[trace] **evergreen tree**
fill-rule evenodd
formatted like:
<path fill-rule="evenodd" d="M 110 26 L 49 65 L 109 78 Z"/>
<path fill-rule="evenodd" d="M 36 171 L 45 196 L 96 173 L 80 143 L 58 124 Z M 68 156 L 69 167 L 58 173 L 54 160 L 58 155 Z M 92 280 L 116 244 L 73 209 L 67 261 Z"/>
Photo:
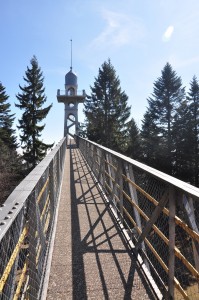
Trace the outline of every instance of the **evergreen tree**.
<path fill-rule="evenodd" d="M 84 110 L 86 117 L 87 133 L 87 137 L 92 140 L 116 151 L 125 152 L 127 145 L 128 119 L 130 115 L 130 106 L 127 105 L 128 98 L 124 91 L 121 90 L 119 78 L 116 76 L 116 72 L 109 58 L 109 60 L 103 63 L 99 71 L 98 77 L 95 80 L 93 87 L 91 87 L 91 96 L 87 96 L 85 103 Z"/>
<path fill-rule="evenodd" d="M 188 182 L 192 184 L 194 183 L 193 163 L 193 149 L 192 145 L 194 145 L 194 133 L 192 124 L 191 119 L 191 115 L 187 100 L 184 100 L 181 104 L 177 109 L 174 117 L 173 130 L 174 151 L 173 153 L 174 157 L 174 176 L 184 181 Z"/>
<path fill-rule="evenodd" d="M 190 83 L 190 88 L 187 99 L 189 103 L 189 108 L 191 116 L 190 115 L 191 120 L 191 124 L 194 137 L 193 144 L 189 145 L 192 150 L 193 168 L 194 180 L 193 184 L 195 184 L 198 188 L 199 184 L 199 134 L 199 84 L 196 76 L 195 75 Z"/>
<path fill-rule="evenodd" d="M 149 108 L 145 114 L 144 113 L 144 118 L 142 124 L 141 137 L 142 145 L 141 143 L 142 151 L 142 162 L 154 167 L 155 168 L 159 168 L 159 163 L 158 159 L 157 159 L 160 154 L 158 149 L 162 146 L 161 145 L 160 131 L 155 121 L 157 115 L 155 114 L 154 116 L 152 109 L 150 111 Z"/>
<path fill-rule="evenodd" d="M 4 203 L 9 195 L 20 182 L 23 179 L 22 162 L 16 150 L 10 148 L 3 142 L 1 138 L 0 139 L 0 205 Z"/>
<path fill-rule="evenodd" d="M 86 138 L 87 136 L 86 131 L 87 133 L 86 129 L 86 125 L 83 121 L 83 123 L 80 123 L 78 127 L 78 130 L 77 135 L 78 135 L 83 138 Z"/>
<path fill-rule="evenodd" d="M 145 137 L 143 141 L 146 149 L 148 143 L 152 144 L 154 139 L 157 142 L 156 147 L 156 152 L 151 155 L 155 155 L 154 160 L 157 168 L 171 175 L 173 171 L 174 159 L 173 154 L 174 148 L 172 131 L 173 127 L 174 117 L 176 110 L 185 97 L 185 90 L 182 86 L 181 78 L 177 76 L 171 65 L 168 62 L 163 69 L 162 74 L 155 82 L 152 96 L 148 98 L 149 106 L 143 122 L 142 132 L 142 136 Z M 154 129 L 150 133 L 147 124 L 149 120 L 153 123 L 149 125 Z"/>
<path fill-rule="evenodd" d="M 17 152 L 17 144 L 16 140 L 15 131 L 13 128 L 14 114 L 11 114 L 10 106 L 12 106 L 8 102 L 9 97 L 6 93 L 5 88 L 0 81 L 0 204 L 4 203 L 7 198 L 12 191 L 19 183 L 23 176 L 22 171 L 22 163 L 19 156 Z"/>
<path fill-rule="evenodd" d="M 41 140 L 39 139 L 44 128 L 46 124 L 40 125 L 40 123 L 47 115 L 52 106 L 52 104 L 47 107 L 43 108 L 43 104 L 45 103 L 47 99 L 45 95 L 44 80 L 43 74 L 37 60 L 34 55 L 30 62 L 32 66 L 26 70 L 24 79 L 25 83 L 24 87 L 20 86 L 21 92 L 16 96 L 20 104 L 14 104 L 19 108 L 24 111 L 20 120 L 18 128 L 21 130 L 20 138 L 22 146 L 23 152 L 23 157 L 27 164 L 27 168 L 30 170 L 36 166 L 38 162 L 42 160 L 46 156 L 47 150 L 53 147 L 53 144 L 46 144 Z"/>
<path fill-rule="evenodd" d="M 135 124 L 135 119 L 134 121 L 133 117 L 129 123 L 128 136 L 128 146 L 126 151 L 125 154 L 130 157 L 134 159 L 138 160 L 140 159 L 142 154 L 141 151 L 141 145 L 140 132 L 136 123 Z"/>
<path fill-rule="evenodd" d="M 10 106 L 11 106 L 9 102 L 8 104 L 8 100 L 9 96 L 6 93 L 5 88 L 0 81 L 0 137 L 2 141 L 8 148 L 9 149 L 15 149 L 16 151 L 17 145 L 16 140 L 15 131 L 13 128 L 13 124 L 15 117 L 14 119 L 14 114 L 11 114 Z"/>

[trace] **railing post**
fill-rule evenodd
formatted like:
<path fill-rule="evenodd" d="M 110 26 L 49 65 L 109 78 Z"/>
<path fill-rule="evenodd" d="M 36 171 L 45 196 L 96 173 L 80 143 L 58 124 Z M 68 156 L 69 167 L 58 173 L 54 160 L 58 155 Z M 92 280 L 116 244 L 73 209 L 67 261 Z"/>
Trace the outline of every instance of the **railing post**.
<path fill-rule="evenodd" d="M 116 210 L 119 210 L 121 223 L 122 221 L 123 223 L 123 195 L 122 191 L 123 187 L 122 168 L 122 164 L 121 159 L 118 158 L 117 161 L 117 170 L 115 170 L 110 174 L 114 181 L 111 188 L 112 190 L 112 192 L 110 194 L 110 198 L 113 203 L 114 207 L 115 205 Z M 118 197 L 119 201 L 119 205 L 117 205 L 117 201 L 115 201 L 115 196 Z M 110 156 L 110 162 L 112 165 L 112 156 Z M 117 184 L 119 187 L 119 192 L 118 189 Z M 118 211 L 117 212 L 118 214 Z"/>
<path fill-rule="evenodd" d="M 112 192 L 111 195 L 111 199 L 114 203 L 114 195 L 116 195 L 118 197 L 119 201 L 119 207 L 118 207 L 120 214 L 120 219 L 123 224 L 123 191 L 122 193 L 123 187 L 122 169 L 122 162 L 120 158 L 118 158 L 117 161 L 117 170 L 115 171 L 115 175 Z M 118 188 L 117 185 L 119 185 L 119 192 L 117 192 Z"/>
<path fill-rule="evenodd" d="M 119 178 L 118 182 L 119 186 L 118 196 L 120 203 L 119 201 L 120 215 L 120 219 L 123 224 L 124 219 L 123 221 L 123 179 L 122 175 L 123 171 L 122 173 L 123 168 L 122 161 L 123 160 L 119 159 L 118 164 L 118 170 Z"/>
<path fill-rule="evenodd" d="M 8 289 L 8 292 L 6 296 L 10 298 L 8 299 L 13 299 L 14 295 L 16 279 L 17 270 L 19 259 L 19 254 L 16 259 L 12 269 L 9 277 L 8 280 L 10 283 L 11 289 Z M 18 226 L 16 226 L 16 233 L 14 236 L 12 236 L 14 233 L 15 232 L 11 233 L 11 237 L 12 243 L 14 242 L 15 246 L 18 241 L 23 229 L 24 223 L 25 225 L 24 219 L 24 215 L 21 211 L 21 217 L 20 217 L 18 222 L 19 222 Z M 20 230 L 17 231 L 17 229 L 18 229 Z M 9 252 L 9 249 L 8 250 Z"/>
<path fill-rule="evenodd" d="M 111 155 L 107 152 L 106 154 L 107 168 L 109 176 L 112 177 L 113 177 L 113 173 L 110 165 L 109 164 L 109 163 L 112 164 Z M 110 177 L 109 179 L 109 185 L 112 191 L 113 187 L 113 183 Z"/>
<path fill-rule="evenodd" d="M 56 170 L 54 170 L 54 160 L 53 158 L 49 165 L 49 185 L 50 201 L 50 215 L 53 216 L 56 209 L 56 205 L 57 195 L 55 193 L 55 183 L 54 172 L 56 172 Z M 60 187 L 57 188 L 58 181 L 57 183 L 56 181 L 56 187 L 57 191 L 56 192 L 58 193 Z M 56 179 L 58 179 L 57 177 Z M 51 218 L 52 220 L 52 217 Z"/>
<path fill-rule="evenodd" d="M 37 226 L 36 221 L 37 223 L 36 199 L 35 191 L 28 200 L 29 204 L 28 212 L 29 224 L 29 231 L 28 235 L 29 243 L 29 286 L 28 294 L 30 299 L 37 299 L 37 297 L 39 289 L 39 282 L 38 273 L 36 265 L 36 256 L 37 256 L 36 252 L 38 241 Z"/>
<path fill-rule="evenodd" d="M 114 186 L 114 185 L 110 177 L 112 177 L 113 178 L 115 179 L 115 172 L 113 169 L 114 168 L 109 165 L 110 163 L 112 166 L 112 158 L 111 154 L 107 152 L 106 154 L 107 166 L 109 177 L 110 175 L 109 180 L 109 185 L 112 191 Z M 114 197 L 112 198 L 113 206 L 114 210 L 116 214 L 117 215 L 116 202 L 114 198 Z"/>
<path fill-rule="evenodd" d="M 174 188 L 171 185 L 169 188 L 169 263 L 168 286 L 168 299 L 170 300 L 174 299 L 174 285 L 175 267 L 175 254 L 174 250 L 175 246 L 175 215 L 176 211 L 175 194 Z"/>
<path fill-rule="evenodd" d="M 137 194 L 136 188 L 134 187 L 128 182 L 128 185 L 131 199 L 139 206 Z M 133 171 L 132 166 L 126 163 L 125 166 L 126 175 L 131 181 L 135 182 L 134 174 Z M 139 213 L 135 207 L 133 205 L 134 216 L 135 214 L 135 219 L 137 226 L 141 229 L 142 227 L 141 222 L 141 218 Z M 142 245 L 144 245 L 143 243 Z"/>
<path fill-rule="evenodd" d="M 190 226 L 197 234 L 199 234 L 199 230 L 197 225 L 196 223 L 196 219 L 194 209 L 193 199 L 190 197 L 187 198 L 183 193 L 183 203 L 186 211 Z M 194 259 L 195 263 L 195 267 L 198 272 L 199 270 L 199 247 L 198 243 L 194 243 L 196 242 L 192 239 L 192 244 Z"/>
<path fill-rule="evenodd" d="M 60 166 L 61 163 L 60 158 L 60 149 L 57 154 L 57 170 L 58 184 L 60 186 L 61 179 Z"/>
<path fill-rule="evenodd" d="M 95 169 L 95 165 L 94 152 L 95 146 L 91 144 L 90 147 L 90 151 L 88 151 L 89 153 L 90 161 L 90 165 L 91 169 L 96 176 Z"/>
<path fill-rule="evenodd" d="M 136 188 L 134 187 L 128 182 L 128 185 L 131 199 L 134 201 L 137 206 L 139 206 L 137 192 Z M 126 175 L 131 181 L 135 182 L 135 179 L 133 170 L 132 165 L 130 165 L 126 163 L 125 166 Z M 137 209 L 133 206 L 133 209 L 136 223 L 139 228 L 142 229 L 141 217 L 140 214 Z M 141 245 L 142 250 L 146 253 L 146 249 L 145 244 L 143 241 Z M 146 265 L 148 270 L 150 270 L 149 267 L 147 260 L 148 259 L 144 259 L 145 265 Z"/>
<path fill-rule="evenodd" d="M 104 188 L 104 179 L 105 163 L 105 151 L 101 149 L 102 150 L 97 152 L 101 154 L 99 158 L 98 156 L 99 167 L 98 180 Z"/>
<path fill-rule="evenodd" d="M 97 173 L 99 166 L 97 162 L 98 160 L 98 150 L 97 146 L 94 146 L 92 160 L 93 158 L 93 161 L 92 168 L 91 168 L 96 178 L 98 177 L 97 174 L 98 176 L 98 171 Z"/>

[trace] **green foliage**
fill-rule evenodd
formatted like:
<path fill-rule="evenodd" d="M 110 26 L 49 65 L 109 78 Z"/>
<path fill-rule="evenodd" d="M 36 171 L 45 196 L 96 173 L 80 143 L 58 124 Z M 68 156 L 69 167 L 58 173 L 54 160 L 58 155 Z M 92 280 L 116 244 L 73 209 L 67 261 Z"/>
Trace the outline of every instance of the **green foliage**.
<path fill-rule="evenodd" d="M 79 123 L 78 129 L 78 133 L 77 134 L 81 137 L 86 138 L 87 136 L 87 131 L 86 124 L 84 123 Z"/>
<path fill-rule="evenodd" d="M 116 72 L 114 68 L 109 59 L 107 62 L 104 62 L 99 70 L 98 76 L 95 80 L 93 87 L 91 87 L 91 95 L 87 97 L 85 102 L 84 111 L 86 116 L 87 136 L 89 139 L 120 152 L 124 152 L 127 148 L 128 119 L 130 115 L 130 106 L 127 105 L 128 98 L 124 91 L 121 90 L 119 78 L 116 76 Z"/>
<path fill-rule="evenodd" d="M 27 163 L 27 168 L 30 170 L 36 166 L 38 162 L 42 160 L 46 156 L 47 150 L 53 147 L 53 144 L 46 144 L 39 139 L 44 128 L 46 124 L 40 125 L 40 123 L 47 115 L 52 106 L 52 104 L 47 107 L 43 108 L 43 104 L 45 103 L 47 99 L 45 95 L 45 89 L 43 84 L 44 78 L 35 56 L 30 60 L 31 68 L 27 67 L 27 71 L 25 73 L 26 76 L 24 78 L 25 84 L 23 87 L 19 85 L 21 92 L 16 96 L 20 103 L 14 105 L 24 111 L 20 120 L 18 128 L 21 130 L 20 138 L 22 146 L 23 152 L 23 158 Z"/>
<path fill-rule="evenodd" d="M 9 97 L 5 91 L 5 87 L 0 82 L 0 205 L 4 202 L 12 191 L 20 181 L 23 177 L 22 170 L 22 164 L 19 156 L 17 152 L 17 146 L 15 132 L 13 128 L 14 114 L 11 114 L 10 105 L 8 101 Z"/>
<path fill-rule="evenodd" d="M 10 106 L 11 106 L 9 102 L 8 101 L 9 97 L 6 93 L 5 88 L 0 81 L 0 136 L 3 143 L 8 146 L 8 148 L 12 149 L 16 149 L 17 147 L 16 138 L 14 134 L 15 134 L 15 130 L 11 127 L 13 127 L 14 118 L 14 114 L 11 114 Z"/>
<path fill-rule="evenodd" d="M 23 172 L 22 168 L 23 168 L 21 159 L 16 150 L 10 148 L 3 142 L 1 138 L 0 139 L 0 204 L 3 204 L 7 198 L 13 190 L 19 183 L 22 180 L 23 176 Z"/>
<path fill-rule="evenodd" d="M 174 144 L 174 149 L 173 154 L 174 160 L 173 175 L 178 178 L 189 183 L 193 183 L 193 150 L 192 145 L 194 145 L 194 134 L 191 119 L 191 115 L 188 104 L 185 99 L 181 104 L 176 110 L 176 113 L 174 117 L 173 131 L 172 133 Z"/>
<path fill-rule="evenodd" d="M 173 151 L 175 151 L 174 142 L 172 137 L 174 118 L 176 111 L 185 97 L 185 90 L 182 86 L 181 78 L 177 76 L 175 71 L 174 71 L 168 62 L 163 69 L 162 74 L 155 82 L 152 96 L 148 98 L 148 102 L 149 106 L 143 120 L 142 132 L 143 144 L 145 149 L 149 149 L 149 153 L 145 154 L 146 162 L 159 169 L 169 174 L 173 174 L 174 158 Z M 150 159 L 150 154 L 152 156 Z"/>
<path fill-rule="evenodd" d="M 142 156 L 142 161 L 147 164 L 154 167 L 154 168 L 158 168 L 158 162 L 157 157 L 160 155 L 159 150 L 160 146 L 161 148 L 161 144 L 160 131 L 154 120 L 157 117 L 153 115 L 153 111 L 148 109 L 144 116 L 142 127 L 141 135 L 143 158 Z"/>
<path fill-rule="evenodd" d="M 142 155 L 141 145 L 141 141 L 140 132 L 133 118 L 132 118 L 130 122 L 129 123 L 128 135 L 127 146 L 128 144 L 125 154 L 130 157 L 137 160 L 141 159 Z"/>
<path fill-rule="evenodd" d="M 187 99 L 189 106 L 190 117 L 191 127 L 190 132 L 192 133 L 193 139 L 191 145 L 189 142 L 189 146 L 192 150 L 190 156 L 192 158 L 193 170 L 193 184 L 195 184 L 198 188 L 199 184 L 199 84 L 197 79 L 195 75 L 190 83 L 190 88 Z"/>

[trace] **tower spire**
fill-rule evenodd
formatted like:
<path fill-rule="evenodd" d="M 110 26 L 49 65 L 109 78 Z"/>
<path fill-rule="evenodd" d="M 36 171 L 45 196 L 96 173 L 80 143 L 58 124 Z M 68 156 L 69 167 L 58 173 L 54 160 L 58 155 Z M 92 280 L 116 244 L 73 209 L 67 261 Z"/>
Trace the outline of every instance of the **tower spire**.
<path fill-rule="evenodd" d="M 79 129 L 78 114 L 78 104 L 83 103 L 86 97 L 86 93 L 83 89 L 82 94 L 78 94 L 77 90 L 78 86 L 77 82 L 77 78 L 76 74 L 72 72 L 72 39 L 70 39 L 71 47 L 71 59 L 70 70 L 65 76 L 65 89 L 64 93 L 60 93 L 60 90 L 57 91 L 57 98 L 58 102 L 60 102 L 64 103 L 65 107 L 64 126 L 64 134 L 67 138 L 72 137 L 74 137 L 74 134 L 77 134 Z"/>
<path fill-rule="evenodd" d="M 72 72 L 72 39 L 70 40 L 71 44 L 71 65 L 70 69 Z"/>

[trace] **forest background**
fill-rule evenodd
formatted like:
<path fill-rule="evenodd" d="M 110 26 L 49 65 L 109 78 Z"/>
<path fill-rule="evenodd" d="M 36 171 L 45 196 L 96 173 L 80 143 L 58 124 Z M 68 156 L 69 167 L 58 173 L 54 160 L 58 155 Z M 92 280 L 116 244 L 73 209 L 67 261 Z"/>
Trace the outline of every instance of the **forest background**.
<path fill-rule="evenodd" d="M 186 94 L 182 81 L 170 64 L 166 63 L 161 72 L 161 76 L 157 78 L 153 85 L 153 93 L 147 98 L 148 106 L 143 118 L 140 130 L 131 114 L 131 108 L 128 103 L 128 97 L 121 87 L 119 77 L 109 58 L 102 65 L 91 89 L 91 94 L 87 96 L 84 106 L 84 111 L 86 118 L 80 129 L 80 134 L 107 147 L 131 157 L 194 185 L 198 187 L 199 174 L 199 83 L 195 74 L 190 82 L 189 92 Z M 15 132 L 13 128 L 14 116 L 10 109 L 9 97 L 6 93 L 5 88 L 1 82 L 0 89 L 0 166 L 2 198 L 2 203 L 19 181 L 41 161 L 53 144 L 45 144 L 40 136 L 46 124 L 40 124 L 46 117 L 52 106 L 42 107 L 46 100 L 43 74 L 34 55 L 30 62 L 32 67 L 27 67 L 24 78 L 25 86 L 19 85 L 21 91 L 15 96 L 19 102 L 14 105 L 24 111 L 18 125 L 20 132 L 21 147 L 23 151 L 22 156 L 17 152 L 18 144 Z"/>

